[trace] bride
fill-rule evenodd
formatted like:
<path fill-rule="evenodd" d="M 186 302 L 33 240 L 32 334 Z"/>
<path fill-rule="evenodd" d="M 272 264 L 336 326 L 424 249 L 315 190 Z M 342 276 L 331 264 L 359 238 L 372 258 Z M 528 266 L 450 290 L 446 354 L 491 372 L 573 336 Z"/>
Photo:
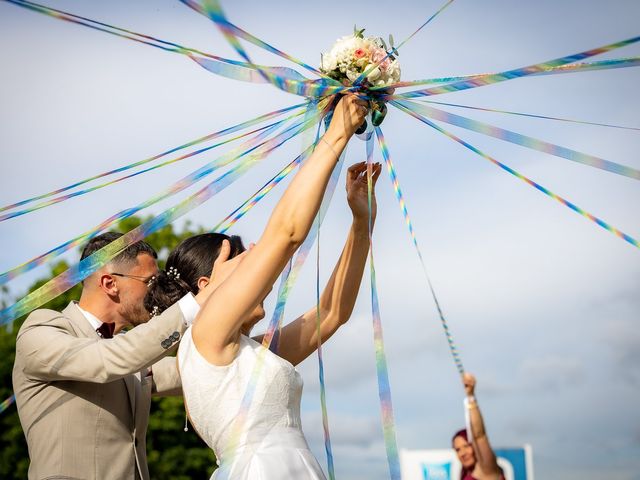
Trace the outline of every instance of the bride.
<path fill-rule="evenodd" d="M 178 351 L 178 361 L 187 411 L 195 430 L 215 452 L 220 467 L 211 477 L 248 480 L 271 479 L 325 479 L 320 466 L 310 451 L 301 429 L 300 404 L 303 382 L 294 367 L 318 348 L 316 306 L 282 329 L 276 355 L 260 345 L 261 338 L 249 338 L 250 330 L 264 315 L 262 303 L 281 271 L 306 237 L 319 208 L 329 178 L 343 149 L 366 115 L 366 103 L 348 94 L 337 104 L 330 126 L 313 153 L 292 181 L 274 210 L 258 243 L 246 252 L 239 238 L 216 234 L 197 235 L 182 242 L 168 257 L 166 268 L 151 285 L 144 305 L 155 314 L 165 309 L 187 292 L 196 293 L 210 282 L 215 288 L 193 325 L 185 332 Z M 345 247 L 319 301 L 320 339 L 323 343 L 350 317 L 355 302 L 368 252 L 368 213 L 366 163 L 358 163 L 349 168 L 347 176 L 347 200 L 354 216 Z M 248 387 L 254 390 L 251 407 L 241 406 Z M 258 361 L 262 362 L 259 378 L 253 379 L 252 374 Z M 381 166 L 376 163 L 373 174 L 374 185 L 380 173 Z M 372 200 L 372 220 L 375 216 L 375 196 Z M 232 268 L 218 268 L 235 263 Z"/>

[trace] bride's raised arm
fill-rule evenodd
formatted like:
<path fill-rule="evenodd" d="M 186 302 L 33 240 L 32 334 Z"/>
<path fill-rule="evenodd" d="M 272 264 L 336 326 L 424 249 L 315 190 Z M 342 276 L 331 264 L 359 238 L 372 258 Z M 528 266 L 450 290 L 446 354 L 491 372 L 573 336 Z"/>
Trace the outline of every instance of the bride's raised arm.
<path fill-rule="evenodd" d="M 241 329 L 253 310 L 266 296 L 289 259 L 305 239 L 320 205 L 330 176 L 339 156 L 355 131 L 362 122 L 367 112 L 366 103 L 352 95 L 345 95 L 337 105 L 330 126 L 313 153 L 291 182 L 275 208 L 260 239 L 228 278 L 215 277 L 215 281 L 221 283 L 208 299 L 194 324 L 192 334 L 197 350 L 214 364 L 225 365 L 233 361 L 238 348 Z"/>
<path fill-rule="evenodd" d="M 282 328 L 278 343 L 277 354 L 295 366 L 300 363 L 318 348 L 318 320 L 319 322 L 320 343 L 323 343 L 335 333 L 351 316 L 357 297 L 369 248 L 369 213 L 367 185 L 367 166 L 364 161 L 350 167 L 347 173 L 347 200 L 353 215 L 353 221 L 340 257 L 321 295 L 318 309 L 315 305 L 308 311 Z M 381 164 L 373 165 L 371 217 L 374 224 L 376 215 L 375 185 L 381 170 Z M 261 341 L 261 336 L 254 339 Z"/>

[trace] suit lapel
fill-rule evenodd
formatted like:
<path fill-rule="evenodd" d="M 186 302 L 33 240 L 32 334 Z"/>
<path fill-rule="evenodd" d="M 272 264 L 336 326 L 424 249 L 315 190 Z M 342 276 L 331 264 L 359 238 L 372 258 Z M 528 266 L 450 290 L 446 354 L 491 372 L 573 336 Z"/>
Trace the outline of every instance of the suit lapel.
<path fill-rule="evenodd" d="M 83 337 L 90 338 L 101 338 L 98 334 L 93 328 L 89 322 L 79 309 L 76 302 L 72 302 L 63 310 L 63 314 L 72 321 L 76 330 L 81 333 Z"/>
<path fill-rule="evenodd" d="M 136 394 L 135 375 L 129 375 L 123 378 L 125 383 L 128 393 L 131 410 L 133 422 L 135 427 L 135 404 Z"/>
<path fill-rule="evenodd" d="M 72 302 L 62 311 L 66 316 L 71 319 L 76 329 L 86 338 L 96 338 L 100 339 L 100 337 L 80 310 L 79 310 L 76 302 Z M 129 375 L 122 378 L 125 384 L 128 392 L 129 400 L 131 409 L 132 417 L 135 418 L 135 399 L 136 393 L 135 380 L 133 375 Z"/>

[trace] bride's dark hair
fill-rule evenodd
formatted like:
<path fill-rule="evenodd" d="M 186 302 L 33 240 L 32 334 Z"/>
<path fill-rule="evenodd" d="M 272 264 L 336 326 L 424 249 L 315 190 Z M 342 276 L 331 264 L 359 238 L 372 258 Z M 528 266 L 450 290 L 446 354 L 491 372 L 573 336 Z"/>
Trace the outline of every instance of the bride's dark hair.
<path fill-rule="evenodd" d="M 194 295 L 198 293 L 198 279 L 202 277 L 209 277 L 215 260 L 219 255 L 223 240 L 228 240 L 231 246 L 230 259 L 243 252 L 245 248 L 240 237 L 214 233 L 205 233 L 185 239 L 170 253 L 166 263 L 165 270 L 161 270 L 149 283 L 148 291 L 144 300 L 144 305 L 147 311 L 153 316 L 161 313 L 175 303 L 186 294 L 190 292 Z"/>

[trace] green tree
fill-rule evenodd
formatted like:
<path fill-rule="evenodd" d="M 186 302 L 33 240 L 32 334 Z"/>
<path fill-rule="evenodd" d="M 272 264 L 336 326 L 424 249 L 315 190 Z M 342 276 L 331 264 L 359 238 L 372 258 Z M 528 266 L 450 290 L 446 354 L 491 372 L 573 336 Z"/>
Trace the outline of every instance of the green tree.
<path fill-rule="evenodd" d="M 209 478 L 215 466 L 215 455 L 190 427 L 189 432 L 184 432 L 185 411 L 182 397 L 153 398 L 147 437 L 147 449 L 150 474 L 153 479 L 174 479 Z M 0 415 L 0 479 L 23 479 L 27 477 L 29 462 L 27 446 L 14 403 Z M 0 327 L 0 402 L 12 394 L 11 373 L 15 357 L 15 340 L 19 328 L 27 317 L 22 317 L 10 325 Z M 194 228 L 188 222 L 179 233 L 170 224 L 145 239 L 159 252 L 159 263 L 162 268 L 168 254 L 183 239 L 205 231 L 202 227 Z M 60 311 L 71 301 L 79 298 L 82 286 L 78 285 L 48 303 L 42 307 Z M 69 265 L 64 261 L 59 261 L 51 267 L 49 276 L 38 281 L 29 288 L 29 292 L 38 288 L 50 279 L 66 270 Z M 119 224 L 117 231 L 127 232 L 141 224 L 143 219 L 136 217 L 130 217 Z M 12 302 L 8 290 L 3 287 L 0 291 L 0 303 L 3 308 Z"/>

